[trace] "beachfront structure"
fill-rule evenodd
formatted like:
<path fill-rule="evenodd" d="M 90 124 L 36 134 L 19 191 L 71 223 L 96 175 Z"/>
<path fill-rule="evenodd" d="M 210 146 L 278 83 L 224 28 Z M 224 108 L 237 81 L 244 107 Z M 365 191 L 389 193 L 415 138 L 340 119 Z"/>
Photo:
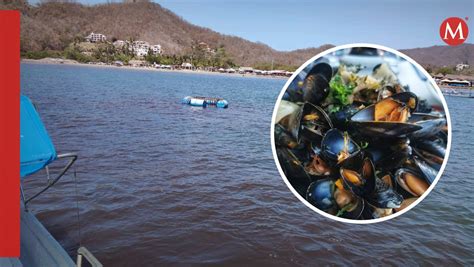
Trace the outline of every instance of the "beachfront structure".
<path fill-rule="evenodd" d="M 470 67 L 470 65 L 462 63 L 461 64 L 457 64 L 456 66 L 456 70 L 459 71 L 464 70 L 462 69 L 466 69 Z"/>
<path fill-rule="evenodd" d="M 96 33 L 92 32 L 86 38 L 87 41 L 93 43 L 101 42 L 105 42 L 106 40 L 106 36 L 100 33 Z"/>
<path fill-rule="evenodd" d="M 181 67 L 185 69 L 192 69 L 193 65 L 191 63 L 185 62 L 187 63 L 182 63 Z"/>
<path fill-rule="evenodd" d="M 474 77 L 470 76 L 462 75 L 457 75 L 447 74 L 441 78 L 437 78 L 435 75 L 436 79 L 436 80 L 440 85 L 457 86 L 466 87 L 470 87 L 474 86 Z"/>
<path fill-rule="evenodd" d="M 240 74 L 253 73 L 254 71 L 255 70 L 251 67 L 240 67 L 238 71 L 239 71 Z"/>

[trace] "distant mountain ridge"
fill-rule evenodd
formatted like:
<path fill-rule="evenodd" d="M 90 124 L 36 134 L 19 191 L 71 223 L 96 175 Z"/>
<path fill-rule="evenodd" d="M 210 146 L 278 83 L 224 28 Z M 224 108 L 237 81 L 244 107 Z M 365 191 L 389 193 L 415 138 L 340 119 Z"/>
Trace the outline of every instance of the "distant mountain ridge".
<path fill-rule="evenodd" d="M 113 38 L 127 40 L 131 39 L 140 40 L 161 44 L 167 54 L 184 54 L 188 52 L 193 42 L 205 42 L 212 48 L 223 45 L 228 53 L 237 64 L 244 66 L 249 66 L 261 63 L 271 63 L 298 66 L 318 53 L 334 46 L 329 44 L 314 48 L 299 49 L 292 51 L 278 51 L 263 43 L 253 42 L 234 36 L 221 34 L 209 29 L 191 24 L 158 4 L 145 1 L 134 3 L 112 3 L 89 6 L 71 2 L 46 2 L 36 6 L 31 6 L 25 1 L 6 1 L 0 2 L 0 9 L 19 9 L 22 13 L 21 51 L 62 50 L 70 43 L 84 37 L 92 31 L 105 34 L 109 40 Z M 464 62 L 474 62 L 474 44 L 465 44 L 457 47 L 439 46 L 401 50 L 422 64 L 435 66 L 452 65 Z"/>

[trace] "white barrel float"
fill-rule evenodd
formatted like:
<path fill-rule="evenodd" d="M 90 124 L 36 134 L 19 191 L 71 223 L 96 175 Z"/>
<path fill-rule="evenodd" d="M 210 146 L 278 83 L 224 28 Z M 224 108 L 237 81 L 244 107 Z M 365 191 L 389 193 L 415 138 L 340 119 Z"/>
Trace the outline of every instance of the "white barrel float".
<path fill-rule="evenodd" d="M 182 99 L 182 104 L 187 104 L 193 106 L 200 106 L 205 107 L 209 105 L 218 107 L 219 108 L 228 108 L 228 103 L 225 99 L 221 98 L 208 97 L 192 96 L 187 96 Z"/>

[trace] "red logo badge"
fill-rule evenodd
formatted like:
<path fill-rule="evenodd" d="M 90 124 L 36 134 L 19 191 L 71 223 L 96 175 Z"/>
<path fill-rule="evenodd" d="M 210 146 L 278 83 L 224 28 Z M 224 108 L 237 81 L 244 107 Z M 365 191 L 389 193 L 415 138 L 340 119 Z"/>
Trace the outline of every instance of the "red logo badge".
<path fill-rule="evenodd" d="M 446 43 L 451 46 L 456 46 L 464 43 L 468 36 L 469 30 L 466 22 L 464 19 L 457 17 L 450 17 L 443 21 L 440 27 L 440 36 L 442 40 Z"/>

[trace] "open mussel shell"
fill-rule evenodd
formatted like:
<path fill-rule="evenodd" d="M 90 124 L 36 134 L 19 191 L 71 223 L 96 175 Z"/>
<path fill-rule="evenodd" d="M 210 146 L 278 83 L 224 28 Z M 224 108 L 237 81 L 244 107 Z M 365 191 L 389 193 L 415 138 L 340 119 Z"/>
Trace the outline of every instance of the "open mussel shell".
<path fill-rule="evenodd" d="M 385 138 L 395 138 L 402 137 L 421 129 L 421 126 L 406 121 L 408 118 L 408 111 L 417 106 L 417 99 L 413 94 L 408 92 L 404 92 L 382 100 L 361 110 L 352 116 L 350 120 L 350 126 L 360 134 L 365 136 Z M 401 110 L 397 117 L 397 120 L 389 121 L 383 121 L 377 118 L 386 116 L 395 109 Z"/>
<path fill-rule="evenodd" d="M 421 173 L 407 168 L 400 168 L 395 174 L 395 179 L 398 185 L 402 189 L 410 195 L 416 197 L 423 195 L 429 187 L 429 183 L 426 181 Z"/>
<path fill-rule="evenodd" d="M 375 188 L 376 179 L 375 168 L 372 162 L 369 158 L 365 158 L 361 161 L 354 158 L 346 161 L 340 169 L 340 174 L 344 182 L 345 187 L 346 187 L 352 192 L 356 195 L 362 197 L 370 196 L 374 192 Z"/>
<path fill-rule="evenodd" d="M 294 149 L 301 145 L 297 143 L 297 142 L 283 126 L 279 124 L 275 124 L 274 132 L 274 136 L 276 145 L 287 148 Z"/>
<path fill-rule="evenodd" d="M 326 98 L 329 93 L 329 82 L 332 77 L 332 68 L 329 64 L 325 63 L 318 63 L 313 67 L 307 75 L 304 81 L 303 88 L 303 97 L 304 101 L 309 102 L 314 104 L 318 104 Z"/>
<path fill-rule="evenodd" d="M 365 208 L 365 204 L 366 202 L 362 199 L 358 197 L 356 197 L 356 202 L 354 205 L 354 207 L 346 211 L 342 214 L 342 217 L 349 219 L 359 219 L 362 215 L 363 212 Z"/>
<path fill-rule="evenodd" d="M 347 159 L 361 155 L 361 150 L 357 143 L 353 141 L 347 133 L 344 133 L 336 129 L 330 129 L 324 136 L 321 143 L 321 155 L 328 164 L 332 166 L 339 166 Z"/>
<path fill-rule="evenodd" d="M 414 152 L 412 158 L 414 162 L 416 167 L 419 169 L 426 181 L 430 184 L 432 184 L 436 178 L 437 175 L 441 167 L 440 163 L 439 165 L 429 161 L 420 154 L 419 153 L 415 148 L 413 151 Z"/>
<path fill-rule="evenodd" d="M 331 179 L 320 179 L 310 184 L 307 190 L 306 195 L 306 200 L 317 208 L 328 213 L 333 214 L 337 211 L 337 205 L 336 201 L 334 197 L 335 187 L 334 181 Z"/>
<path fill-rule="evenodd" d="M 384 180 L 376 178 L 376 185 L 375 189 L 372 194 L 371 194 L 366 198 L 369 203 L 375 207 L 384 209 L 399 208 L 403 201 L 403 197 L 395 191 L 391 184 L 391 179 L 389 174 L 387 180 L 390 182 L 388 183 Z"/>
<path fill-rule="evenodd" d="M 288 116 L 288 128 L 293 137 L 300 143 L 303 137 L 312 142 L 319 142 L 324 134 L 324 133 L 333 127 L 332 123 L 329 117 L 323 109 L 310 103 L 306 102 L 295 112 L 289 115 Z"/>
<path fill-rule="evenodd" d="M 418 130 L 409 134 L 410 138 L 415 139 L 425 139 L 437 135 L 445 127 L 446 123 L 446 117 L 436 114 L 426 113 L 413 113 L 409 119 L 408 122 L 422 127 Z"/>
<path fill-rule="evenodd" d="M 305 196 L 306 190 L 310 183 L 311 183 L 311 179 L 305 170 L 303 164 L 297 156 L 290 149 L 283 147 L 277 147 L 276 150 L 278 159 L 284 173 L 290 183 L 300 195 Z"/>
<path fill-rule="evenodd" d="M 300 106 L 292 102 L 284 100 L 281 100 L 280 104 L 277 111 L 275 124 L 276 123 L 280 123 L 285 126 L 286 125 L 285 118 L 289 115 L 297 111 L 300 107 Z"/>
<path fill-rule="evenodd" d="M 379 101 L 385 98 L 390 97 L 394 95 L 405 91 L 404 90 L 400 85 L 393 85 L 389 84 L 391 85 L 386 85 L 381 89 L 379 91 L 378 97 L 378 101 Z"/>
<path fill-rule="evenodd" d="M 408 107 L 412 113 L 415 111 L 418 105 L 418 98 L 414 93 L 408 92 L 400 92 L 402 93 L 395 94 L 390 97 L 390 98 L 400 102 L 401 103 L 402 103 Z"/>
<path fill-rule="evenodd" d="M 336 188 L 334 194 L 334 198 L 339 208 L 339 216 L 349 219 L 356 219 L 360 218 L 364 209 L 365 203 L 363 199 L 353 194 L 351 191 L 343 189 Z"/>
<path fill-rule="evenodd" d="M 323 178 L 330 176 L 334 172 L 332 168 L 318 155 L 320 154 L 314 154 L 316 155 L 312 155 L 311 159 L 310 159 L 305 167 L 305 170 L 312 180 L 315 180 Z"/>

